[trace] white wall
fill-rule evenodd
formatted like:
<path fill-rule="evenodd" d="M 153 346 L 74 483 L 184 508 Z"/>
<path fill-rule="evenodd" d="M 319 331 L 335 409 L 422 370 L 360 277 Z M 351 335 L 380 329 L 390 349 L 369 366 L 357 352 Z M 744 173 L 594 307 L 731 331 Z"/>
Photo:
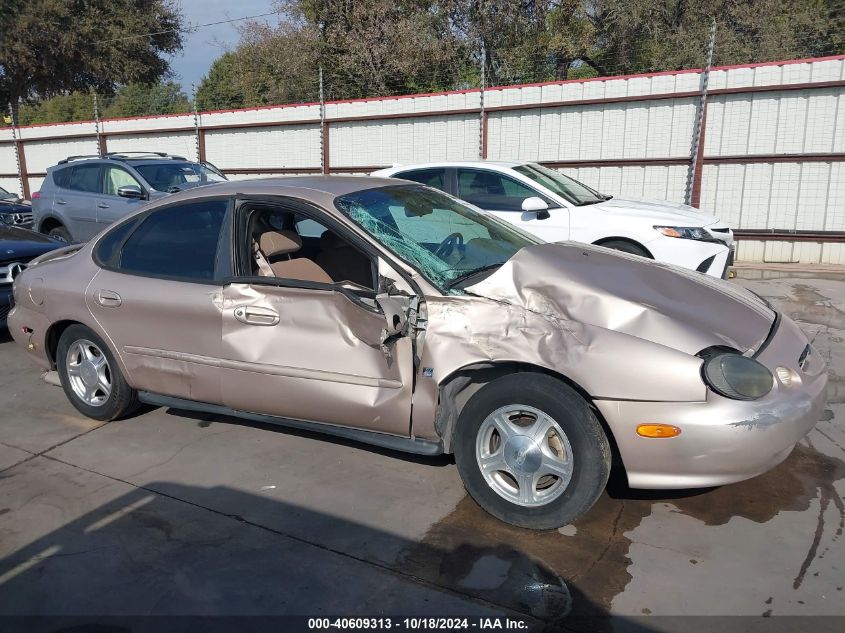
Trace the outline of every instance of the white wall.
<path fill-rule="evenodd" d="M 484 94 L 485 107 L 550 104 L 542 108 L 488 111 L 487 158 L 564 162 L 667 160 L 677 164 L 569 165 L 561 170 L 606 193 L 627 197 L 683 200 L 691 138 L 698 99 L 688 96 L 654 99 L 648 96 L 696 92 L 701 78 L 695 71 L 488 89 Z M 700 207 L 726 219 L 734 228 L 845 231 L 845 102 L 840 86 L 820 88 L 710 95 L 707 113 L 704 157 L 730 157 L 730 162 L 704 163 Z M 469 159 L 478 157 L 480 124 L 477 110 L 481 99 L 478 91 L 327 103 L 325 113 L 330 125 L 328 158 L 333 171 L 415 162 Z M 320 110 L 317 103 L 201 113 L 198 120 L 205 129 L 206 158 L 221 168 L 239 170 L 234 179 L 320 167 Z M 165 151 L 196 159 L 195 118 L 191 114 L 102 121 L 109 151 L 148 150 Z M 845 59 L 841 58 L 713 69 L 710 78 L 710 90 L 845 81 Z M 21 128 L 31 191 L 37 190 L 42 178 L 37 174 L 68 155 L 96 153 L 95 124 L 84 122 Z M 781 242 L 746 242 L 739 247 L 742 259 L 845 263 L 843 245 Z M 0 185 L 15 192 L 18 188 L 13 145 L 0 142 Z M 748 162 L 748 157 L 775 154 L 840 154 L 840 160 Z M 632 97 L 640 100 L 590 103 L 580 102 Z M 0 129 L 0 141 L 12 138 L 10 129 Z M 225 125 L 249 125 L 239 129 L 213 129 Z M 383 115 L 395 117 L 375 120 L 354 119 Z M 83 134 L 85 138 L 39 139 Z M 417 116 L 429 112 L 445 112 L 434 116 Z"/>

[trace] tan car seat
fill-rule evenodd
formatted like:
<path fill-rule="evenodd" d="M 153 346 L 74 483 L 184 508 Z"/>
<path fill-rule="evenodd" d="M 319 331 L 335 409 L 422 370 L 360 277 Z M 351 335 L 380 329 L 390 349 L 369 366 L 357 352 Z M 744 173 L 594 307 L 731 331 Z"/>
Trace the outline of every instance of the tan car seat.
<path fill-rule="evenodd" d="M 300 250 L 302 246 L 302 239 L 293 231 L 267 231 L 261 234 L 255 252 L 255 256 L 261 275 L 323 283 L 333 283 L 332 279 L 321 267 L 311 260 L 306 258 L 286 259 L 272 262 L 268 261 L 282 255 L 290 255 Z"/>
<path fill-rule="evenodd" d="M 321 236 L 319 241 L 320 247 L 320 252 L 315 261 L 334 279 L 338 281 L 350 281 L 370 289 L 373 285 L 373 273 L 370 260 L 363 256 L 353 247 L 333 233 L 327 230 Z"/>

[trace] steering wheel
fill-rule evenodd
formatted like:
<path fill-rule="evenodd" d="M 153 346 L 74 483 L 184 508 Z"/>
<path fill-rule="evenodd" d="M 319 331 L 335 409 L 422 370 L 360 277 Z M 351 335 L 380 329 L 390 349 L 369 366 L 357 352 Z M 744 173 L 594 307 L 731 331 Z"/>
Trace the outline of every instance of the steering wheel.
<path fill-rule="evenodd" d="M 442 259 L 444 259 L 453 253 L 456 247 L 463 247 L 464 243 L 463 234 L 455 232 L 449 235 L 442 241 L 434 252 L 434 254 Z"/>

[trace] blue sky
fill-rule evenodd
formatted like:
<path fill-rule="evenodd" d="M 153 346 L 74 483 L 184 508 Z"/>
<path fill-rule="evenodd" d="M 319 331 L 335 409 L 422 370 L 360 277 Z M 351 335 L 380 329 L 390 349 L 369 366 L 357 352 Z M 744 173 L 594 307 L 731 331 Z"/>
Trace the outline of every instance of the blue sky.
<path fill-rule="evenodd" d="M 182 84 L 184 91 L 190 95 L 192 81 L 198 85 L 207 72 L 212 62 L 226 50 L 233 49 L 239 40 L 238 25 L 242 23 L 224 24 L 201 28 L 184 36 L 184 49 L 171 58 L 171 67 L 175 75 L 174 80 Z M 267 13 L 273 11 L 273 0 L 239 0 L 235 3 L 231 0 L 181 0 L 180 4 L 187 25 L 195 25 Z M 262 19 L 274 24 L 278 21 L 273 15 Z"/>

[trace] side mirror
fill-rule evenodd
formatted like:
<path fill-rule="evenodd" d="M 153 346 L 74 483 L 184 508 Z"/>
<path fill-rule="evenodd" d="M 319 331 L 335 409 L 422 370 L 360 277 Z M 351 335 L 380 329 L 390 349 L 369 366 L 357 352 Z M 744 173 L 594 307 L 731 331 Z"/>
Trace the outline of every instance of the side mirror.
<path fill-rule="evenodd" d="M 138 185 L 125 185 L 118 188 L 117 195 L 124 198 L 133 199 L 145 199 L 145 194 Z"/>
<path fill-rule="evenodd" d="M 523 211 L 529 213 L 535 213 L 538 220 L 548 219 L 550 216 L 548 209 L 548 205 L 545 201 L 538 197 L 535 196 L 527 198 L 523 201 L 521 206 Z"/>

